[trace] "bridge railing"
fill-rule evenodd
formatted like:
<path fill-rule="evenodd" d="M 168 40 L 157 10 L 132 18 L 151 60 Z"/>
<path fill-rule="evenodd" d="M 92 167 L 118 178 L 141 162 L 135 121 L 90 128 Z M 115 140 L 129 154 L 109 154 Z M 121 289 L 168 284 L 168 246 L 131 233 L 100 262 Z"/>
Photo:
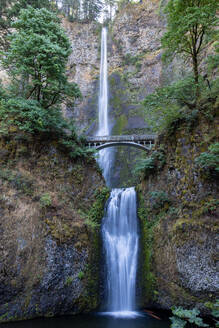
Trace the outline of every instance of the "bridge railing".
<path fill-rule="evenodd" d="M 88 143 L 103 142 L 115 142 L 124 141 L 133 142 L 146 141 L 150 141 L 154 142 L 156 138 L 156 135 L 152 134 L 148 135 L 129 135 L 111 136 L 98 136 L 86 137 L 86 139 Z"/>

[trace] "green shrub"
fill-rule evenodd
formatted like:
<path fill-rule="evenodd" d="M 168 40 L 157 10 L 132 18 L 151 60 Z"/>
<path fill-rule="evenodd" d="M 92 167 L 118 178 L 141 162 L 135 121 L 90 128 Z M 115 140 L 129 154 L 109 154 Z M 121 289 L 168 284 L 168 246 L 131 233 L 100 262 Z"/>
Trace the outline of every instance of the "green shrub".
<path fill-rule="evenodd" d="M 183 307 L 173 307 L 172 309 L 172 313 L 175 315 L 172 317 L 170 317 L 171 323 L 172 321 L 171 328 L 182 328 L 186 326 L 187 324 L 191 324 L 195 326 L 202 327 L 209 327 L 209 325 L 204 323 L 202 319 L 203 318 L 198 317 L 200 313 L 200 311 L 199 310 L 195 308 L 191 310 L 187 310 L 182 308 Z"/>
<path fill-rule="evenodd" d="M 1 169 L 0 172 L 0 178 L 3 180 L 7 181 L 11 186 L 17 190 L 22 192 L 27 195 L 32 195 L 34 191 L 33 182 L 29 177 L 22 176 L 20 172 L 14 172 L 10 170 L 6 169 Z"/>
<path fill-rule="evenodd" d="M 51 197 L 49 194 L 50 193 L 44 193 L 40 198 L 40 205 L 43 209 L 44 208 L 51 206 L 52 202 Z"/>
<path fill-rule="evenodd" d="M 2 99 L 0 103 L 0 133 L 7 134 L 10 130 L 13 125 L 16 128 L 21 131 L 32 134 L 42 134 L 42 133 L 59 135 L 63 134 L 63 130 L 67 128 L 68 126 L 61 113 L 60 109 L 50 109 L 49 111 L 40 106 L 38 102 L 34 100 L 28 100 L 21 98 L 15 98 L 11 99 Z"/>
<path fill-rule="evenodd" d="M 65 281 L 65 285 L 68 286 L 70 286 L 72 283 L 74 279 L 72 276 L 68 276 Z"/>
<path fill-rule="evenodd" d="M 148 123 L 156 133 L 165 132 L 170 135 L 184 123 L 190 131 L 198 122 L 199 113 L 200 107 L 199 109 L 196 103 L 196 85 L 193 77 L 188 76 L 184 79 L 175 82 L 170 85 L 157 89 L 154 93 L 147 96 L 142 103 L 144 108 L 145 118 Z M 210 110 L 209 108 L 207 115 L 213 119 L 212 111 L 214 111 L 212 104 L 215 100 L 219 89 L 219 79 L 212 80 L 210 89 L 206 80 L 200 77 L 199 83 L 200 99 L 211 102 Z M 206 117 L 206 108 L 203 113 Z"/>
<path fill-rule="evenodd" d="M 168 204 L 172 203 L 171 202 L 167 194 L 163 191 L 154 191 L 149 193 L 151 208 L 154 209 L 160 209 L 164 207 L 165 203 Z"/>
<path fill-rule="evenodd" d="M 208 147 L 208 151 L 207 152 L 203 152 L 199 157 L 197 157 L 195 161 L 199 168 L 203 169 L 205 171 L 210 175 L 219 175 L 219 142 L 216 142 Z"/>
<path fill-rule="evenodd" d="M 78 277 L 81 281 L 85 276 L 85 275 L 83 271 L 81 271 L 78 273 Z"/>
<path fill-rule="evenodd" d="M 219 328 L 219 320 L 218 322 L 219 314 L 219 300 L 217 300 L 216 303 L 213 304 L 211 315 L 212 313 L 212 315 L 215 319 L 214 320 L 217 328 L 218 326 Z"/>
<path fill-rule="evenodd" d="M 176 82 L 168 86 L 162 88 L 158 88 L 153 94 L 149 94 L 143 102 L 144 110 L 147 122 L 152 128 L 156 132 L 160 132 L 167 129 L 172 123 L 180 118 L 182 114 L 182 108 L 189 105 L 190 107 L 194 106 L 195 100 L 195 87 L 194 80 L 191 76 L 187 78 Z"/>
<path fill-rule="evenodd" d="M 143 173 L 144 177 L 145 178 L 146 178 L 155 173 L 163 168 L 166 162 L 166 157 L 164 151 L 162 147 L 160 147 L 159 150 L 154 151 L 151 156 L 145 159 L 141 159 L 136 165 L 133 171 L 133 172 L 135 175 L 139 175 Z"/>
<path fill-rule="evenodd" d="M 96 191 L 95 196 L 95 201 L 92 206 L 88 211 L 79 210 L 80 215 L 84 217 L 85 218 L 85 222 L 87 226 L 94 230 L 100 227 L 101 219 L 103 218 L 105 205 L 106 202 L 109 197 L 109 189 L 107 188 L 103 188 L 101 189 Z"/>

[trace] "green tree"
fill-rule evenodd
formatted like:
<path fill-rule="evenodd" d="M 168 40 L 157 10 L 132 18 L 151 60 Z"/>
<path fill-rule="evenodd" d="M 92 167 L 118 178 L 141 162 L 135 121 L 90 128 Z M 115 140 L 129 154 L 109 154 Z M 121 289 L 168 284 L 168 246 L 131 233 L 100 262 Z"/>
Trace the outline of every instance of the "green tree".
<path fill-rule="evenodd" d="M 80 11 L 81 7 L 80 4 L 80 0 L 62 0 L 62 11 L 65 15 L 71 21 L 80 20 L 81 16 L 81 12 Z"/>
<path fill-rule="evenodd" d="M 25 9 L 29 6 L 40 9 L 41 8 L 54 9 L 55 5 L 53 1 L 47 0 L 1 0 L 0 3 L 0 36 L 1 34 L 0 41 L 0 46 L 4 48 L 5 50 L 8 46 L 8 41 L 5 35 L 9 33 L 12 22 L 19 16 L 21 9 Z"/>
<path fill-rule="evenodd" d="M 0 3 L 0 46 L 1 48 L 6 46 L 7 42 L 6 41 L 6 36 L 8 32 L 9 22 L 7 17 L 8 13 L 8 8 L 12 1 L 10 0 L 1 0 Z"/>
<path fill-rule="evenodd" d="M 61 28 L 59 18 L 51 12 L 45 9 L 36 9 L 29 7 L 21 11 L 19 19 L 11 25 L 17 30 L 11 36 L 11 42 L 8 52 L 4 55 L 3 66 L 7 69 L 12 81 L 13 94 L 26 99 L 30 99 L 38 101 L 43 108 L 47 109 L 66 100 L 70 101 L 81 95 L 76 84 L 69 84 L 65 73 L 68 56 L 71 52 L 71 48 L 67 37 L 63 29 Z"/>
<path fill-rule="evenodd" d="M 191 60 L 192 64 L 194 77 L 196 85 L 196 99 L 199 95 L 199 77 L 200 73 L 199 71 L 200 55 L 206 44 L 208 44 L 215 31 L 218 21 L 216 14 L 219 5 L 218 1 L 208 0 L 170 0 L 165 8 L 165 12 L 167 15 L 167 30 L 162 39 L 162 47 L 165 49 L 164 58 L 171 59 L 178 54 L 183 55 L 186 60 Z"/>
<path fill-rule="evenodd" d="M 102 6 L 102 1 L 98 0 L 84 0 L 83 3 L 83 16 L 85 21 L 91 21 L 96 20 L 99 16 L 101 12 Z"/>

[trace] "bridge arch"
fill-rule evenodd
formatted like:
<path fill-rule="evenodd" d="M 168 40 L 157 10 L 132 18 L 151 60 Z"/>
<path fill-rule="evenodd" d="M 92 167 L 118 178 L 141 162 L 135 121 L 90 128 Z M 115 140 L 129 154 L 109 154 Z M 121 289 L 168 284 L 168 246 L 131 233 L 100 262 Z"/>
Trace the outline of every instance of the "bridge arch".
<path fill-rule="evenodd" d="M 99 136 L 87 137 L 86 140 L 86 145 L 90 148 L 94 148 L 98 150 L 115 146 L 129 146 L 137 148 L 145 151 L 148 152 L 152 147 L 155 143 L 156 135 L 122 135 L 118 136 Z"/>
<path fill-rule="evenodd" d="M 129 146 L 137 148 L 145 151 L 148 152 L 151 150 L 151 146 L 141 145 L 143 144 L 132 142 L 127 142 L 124 141 L 120 142 L 107 142 L 96 146 L 95 149 L 99 151 L 100 150 L 111 147 L 118 146 Z"/>

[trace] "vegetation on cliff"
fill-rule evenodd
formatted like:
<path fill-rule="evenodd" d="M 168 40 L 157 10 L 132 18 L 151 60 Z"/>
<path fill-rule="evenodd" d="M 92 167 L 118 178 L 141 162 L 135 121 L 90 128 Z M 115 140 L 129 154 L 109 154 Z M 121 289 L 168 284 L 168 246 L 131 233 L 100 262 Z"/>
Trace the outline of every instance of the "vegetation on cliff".
<path fill-rule="evenodd" d="M 198 317 L 199 313 L 212 315 L 209 305 L 213 306 L 216 301 L 216 265 L 214 248 L 216 244 L 216 234 L 218 230 L 218 166 L 219 162 L 218 143 L 218 79 L 217 64 L 218 60 L 217 29 L 218 20 L 216 14 L 218 3 L 210 1 L 174 1 L 170 0 L 166 8 L 167 18 L 167 31 L 163 37 L 162 46 L 166 51 L 165 55 L 171 60 L 177 53 L 185 56 L 186 64 L 177 57 L 177 64 L 185 71 L 184 78 L 159 88 L 153 93 L 148 95 L 143 102 L 144 109 L 148 121 L 155 132 L 159 133 L 157 143 L 151 153 L 136 166 L 135 173 L 141 172 L 141 182 L 138 187 L 139 199 L 139 208 L 138 212 L 141 224 L 143 247 L 143 271 L 144 301 L 146 305 L 152 303 L 169 309 L 173 306 L 178 306 L 174 314 L 179 318 L 173 318 L 172 327 L 183 327 L 192 324 L 198 326 L 208 326 Z"/>
<path fill-rule="evenodd" d="M 51 316 L 63 314 L 86 312 L 96 308 L 99 303 L 99 287 L 100 259 L 101 253 L 99 231 L 105 203 L 109 195 L 94 159 L 81 157 L 73 160 L 69 150 L 61 147 L 57 140 L 43 139 L 38 135 L 15 133 L 0 138 L 0 224 L 1 228 L 0 249 L 0 260 L 1 264 L 0 285 L 1 290 L 0 301 L 0 322 L 11 321 L 32 318 L 40 316 Z"/>
<path fill-rule="evenodd" d="M 64 31 L 61 27 L 59 18 L 54 14 L 46 9 L 34 9 L 32 6 L 27 9 L 21 10 L 19 18 L 12 25 L 15 30 L 10 37 L 10 45 L 7 51 L 2 58 L 2 63 L 7 70 L 10 78 L 10 84 L 1 88 L 0 111 L 0 131 L 1 135 L 6 136 L 16 132 L 34 135 L 46 139 L 56 139 L 64 149 L 69 149 L 69 153 L 73 158 L 79 156 L 85 156 L 89 153 L 83 145 L 83 139 L 77 137 L 73 123 L 63 118 L 61 108 L 61 104 L 66 103 L 73 106 L 75 99 L 82 97 L 78 87 L 74 82 L 69 83 L 67 79 L 66 68 L 68 57 L 71 52 L 71 48 L 67 37 Z"/>
<path fill-rule="evenodd" d="M 218 3 L 213 1 L 178 1 L 170 0 L 165 9 L 167 16 L 167 31 L 162 38 L 162 47 L 164 51 L 163 56 L 165 60 L 170 62 L 175 56 L 182 56 L 184 63 L 178 65 L 182 65 L 185 72 L 185 78 L 166 86 L 157 89 L 155 93 L 147 96 L 143 102 L 147 119 L 154 131 L 169 130 L 177 122 L 185 120 L 189 122 L 195 121 L 198 114 L 201 110 L 201 106 L 200 102 L 207 98 L 213 105 L 217 99 L 219 88 L 219 80 L 216 74 L 216 63 L 218 59 L 217 50 L 218 30 L 217 32 L 218 19 L 216 13 L 218 9 Z M 211 47 L 216 49 L 209 54 L 206 49 Z M 203 62 L 205 62 L 204 73 L 200 74 L 203 70 Z M 212 113 L 208 112 L 209 118 L 213 118 Z M 207 60 L 209 64 L 208 71 L 206 65 Z M 187 67 L 188 63 L 190 66 L 189 70 Z"/>

